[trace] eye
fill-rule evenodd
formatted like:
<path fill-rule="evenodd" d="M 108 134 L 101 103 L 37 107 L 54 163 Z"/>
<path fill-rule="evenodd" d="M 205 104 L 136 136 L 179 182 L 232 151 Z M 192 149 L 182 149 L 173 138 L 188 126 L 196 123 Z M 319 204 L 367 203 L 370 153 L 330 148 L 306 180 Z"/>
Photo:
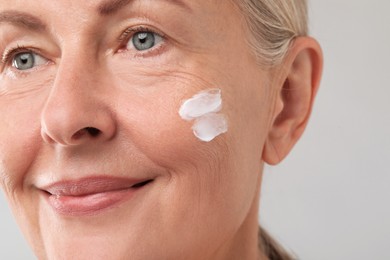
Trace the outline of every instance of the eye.
<path fill-rule="evenodd" d="M 133 46 L 135 49 L 139 51 L 145 51 L 152 48 L 158 44 L 163 40 L 161 36 L 156 33 L 152 32 L 145 31 L 141 31 L 134 34 L 128 44 L 127 47 L 129 49 Z M 132 45 L 132 46 L 129 46 L 129 44 Z"/>
<path fill-rule="evenodd" d="M 45 59 L 39 55 L 31 51 L 26 51 L 17 54 L 13 57 L 12 62 L 12 66 L 19 70 L 28 70 L 33 68 L 36 66 L 42 65 L 46 63 Z"/>

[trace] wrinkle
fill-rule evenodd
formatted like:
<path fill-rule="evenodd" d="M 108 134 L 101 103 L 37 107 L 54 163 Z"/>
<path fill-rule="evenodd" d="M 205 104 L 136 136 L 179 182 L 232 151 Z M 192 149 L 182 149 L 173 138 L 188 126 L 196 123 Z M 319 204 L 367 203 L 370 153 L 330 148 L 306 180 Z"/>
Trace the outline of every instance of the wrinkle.
<path fill-rule="evenodd" d="M 52 76 L 43 81 L 38 84 L 32 84 L 33 82 L 32 81 L 24 83 L 22 87 L 12 87 L 10 83 L 4 84 L 7 86 L 0 87 L 0 98 L 6 98 L 9 100 L 17 100 L 26 98 L 40 91 L 42 91 L 52 84 L 54 77 L 55 76 Z"/>
<path fill-rule="evenodd" d="M 2 170 L 1 172 L 0 170 L 0 184 L 6 197 L 8 201 L 13 201 L 17 202 L 17 195 L 18 193 L 16 188 L 16 184 L 10 176 L 11 175 L 7 174 Z M 17 205 L 17 203 L 13 203 L 13 204 Z"/>
<path fill-rule="evenodd" d="M 162 84 L 161 82 L 169 81 L 173 82 L 177 85 L 185 87 L 188 89 L 200 90 L 209 88 L 218 87 L 219 84 L 213 83 L 209 80 L 202 77 L 195 73 L 193 73 L 182 71 L 168 70 L 170 71 L 156 71 L 153 73 L 148 73 L 148 77 L 156 77 L 156 84 Z"/>

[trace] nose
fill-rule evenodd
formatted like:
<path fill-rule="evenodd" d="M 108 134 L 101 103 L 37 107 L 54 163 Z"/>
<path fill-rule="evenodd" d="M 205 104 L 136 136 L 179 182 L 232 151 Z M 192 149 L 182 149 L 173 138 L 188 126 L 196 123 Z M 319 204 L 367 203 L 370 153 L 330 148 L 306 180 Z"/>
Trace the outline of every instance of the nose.
<path fill-rule="evenodd" d="M 103 73 L 99 73 L 96 67 L 91 66 L 91 60 L 86 64 L 83 63 L 83 59 L 79 56 L 70 61 L 63 60 L 57 70 L 57 74 L 41 115 L 41 135 L 44 141 L 48 143 L 57 143 L 65 146 L 80 145 L 85 143 L 98 141 L 103 142 L 111 139 L 115 136 L 116 128 L 113 112 L 111 107 L 112 101 L 107 93 Z"/>

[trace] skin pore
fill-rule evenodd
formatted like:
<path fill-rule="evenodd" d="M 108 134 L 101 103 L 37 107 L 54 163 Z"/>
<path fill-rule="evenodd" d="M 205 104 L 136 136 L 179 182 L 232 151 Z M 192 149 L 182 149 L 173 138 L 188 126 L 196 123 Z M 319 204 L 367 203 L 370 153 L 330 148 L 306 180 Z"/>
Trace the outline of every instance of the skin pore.
<path fill-rule="evenodd" d="M 257 246 L 258 209 L 263 163 L 276 164 L 286 156 L 304 130 L 319 83 L 322 59 L 319 45 L 310 38 L 297 38 L 282 65 L 269 70 L 259 67 L 245 39 L 249 33 L 239 9 L 230 1 L 149 0 L 117 1 L 116 9 L 111 1 L 41 0 L 0 0 L 0 52 L 3 60 L 0 69 L 0 183 L 18 223 L 39 259 L 265 259 Z M 90 215 L 76 216 L 58 213 L 47 202 L 44 187 L 56 182 L 79 180 L 91 177 L 107 176 L 121 178 L 152 179 L 150 183 L 135 193 L 132 198 L 110 208 Z M 202 90 L 220 88 L 224 96 L 222 112 L 229 122 L 229 131 L 209 142 L 202 142 L 193 135 L 191 122 L 183 120 L 178 113 L 182 103 Z M 146 34 L 154 40 L 151 46 L 141 45 Z M 16 67 L 26 65 L 26 57 L 33 62 L 31 68 L 21 70 Z"/>

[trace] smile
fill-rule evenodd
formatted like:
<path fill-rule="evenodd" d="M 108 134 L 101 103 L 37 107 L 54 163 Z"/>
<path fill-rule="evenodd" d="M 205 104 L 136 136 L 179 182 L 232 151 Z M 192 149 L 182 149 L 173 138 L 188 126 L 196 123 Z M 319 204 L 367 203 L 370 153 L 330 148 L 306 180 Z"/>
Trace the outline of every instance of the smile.
<path fill-rule="evenodd" d="M 153 182 L 154 179 L 149 179 L 139 180 L 118 178 L 106 177 L 92 177 L 74 181 L 61 181 L 50 185 L 41 189 L 43 192 L 46 199 L 55 212 L 67 216 L 87 216 L 96 215 L 106 210 L 114 207 L 125 201 L 129 200 L 141 190 Z"/>

